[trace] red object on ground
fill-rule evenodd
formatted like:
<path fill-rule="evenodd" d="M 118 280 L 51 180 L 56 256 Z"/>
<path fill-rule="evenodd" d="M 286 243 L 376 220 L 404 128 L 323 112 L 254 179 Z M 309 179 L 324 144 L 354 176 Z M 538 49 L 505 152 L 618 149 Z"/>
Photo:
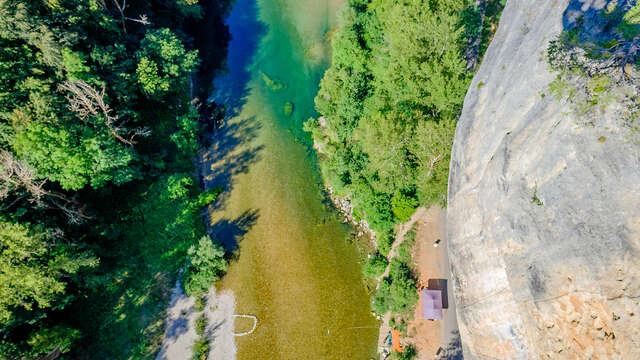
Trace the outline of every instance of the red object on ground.
<path fill-rule="evenodd" d="M 400 337 L 402 333 L 396 330 L 392 330 L 391 332 L 392 338 L 392 344 L 393 350 L 394 350 L 401 353 L 402 352 L 402 348 L 400 344 Z"/>

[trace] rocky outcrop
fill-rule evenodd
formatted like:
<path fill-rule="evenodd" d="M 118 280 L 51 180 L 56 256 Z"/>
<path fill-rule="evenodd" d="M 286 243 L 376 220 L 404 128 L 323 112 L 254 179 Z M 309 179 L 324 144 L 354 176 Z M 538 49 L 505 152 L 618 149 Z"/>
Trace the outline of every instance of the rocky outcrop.
<path fill-rule="evenodd" d="M 580 18 L 580 13 L 606 7 L 612 1 L 596 0 L 573 1 L 565 0 L 543 1 L 509 0 L 501 18 L 500 26 L 470 87 L 455 137 L 451 165 L 447 214 L 448 242 L 460 332 L 466 357 L 485 359 L 593 358 L 608 359 L 640 359 L 640 149 L 633 133 L 615 112 L 602 109 L 594 122 L 584 123 L 566 102 L 549 95 L 548 85 L 556 78 L 545 57 L 547 46 L 570 22 Z"/>
<path fill-rule="evenodd" d="M 350 199 L 348 196 L 341 197 L 336 195 L 333 188 L 331 186 L 327 186 L 328 195 L 336 208 L 343 217 L 343 223 L 350 223 L 356 229 L 358 237 L 365 236 L 370 239 L 375 246 L 375 232 L 370 227 L 367 221 L 363 219 L 357 219 L 354 215 L 354 209 Z"/>

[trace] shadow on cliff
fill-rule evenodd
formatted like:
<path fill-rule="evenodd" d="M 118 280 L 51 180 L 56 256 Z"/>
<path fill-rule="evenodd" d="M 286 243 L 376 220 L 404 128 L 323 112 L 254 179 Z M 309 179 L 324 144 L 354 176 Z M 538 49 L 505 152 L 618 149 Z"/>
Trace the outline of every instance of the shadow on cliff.
<path fill-rule="evenodd" d="M 254 57 L 259 47 L 260 43 L 268 28 L 264 23 L 259 20 L 258 8 L 255 0 L 237 0 L 230 15 L 226 20 L 231 32 L 231 40 L 228 45 L 227 68 L 227 73 L 215 79 L 213 83 L 213 92 L 208 99 L 226 108 L 224 116 L 227 120 L 238 115 L 250 91 L 248 84 L 251 79 L 251 69 Z"/>
<path fill-rule="evenodd" d="M 461 339 L 459 331 L 455 330 L 456 331 L 452 331 L 452 339 L 443 350 L 440 357 L 441 359 L 452 360 L 463 360 L 463 353 Z"/>
<path fill-rule="evenodd" d="M 611 41 L 624 41 L 637 36 L 640 30 L 636 24 L 628 22 L 624 15 L 636 4 L 636 0 L 570 0 L 569 3 L 563 13 L 563 30 L 569 32 L 569 41 L 576 42 L 586 43 L 591 46 L 615 47 L 617 45 L 612 45 Z"/>

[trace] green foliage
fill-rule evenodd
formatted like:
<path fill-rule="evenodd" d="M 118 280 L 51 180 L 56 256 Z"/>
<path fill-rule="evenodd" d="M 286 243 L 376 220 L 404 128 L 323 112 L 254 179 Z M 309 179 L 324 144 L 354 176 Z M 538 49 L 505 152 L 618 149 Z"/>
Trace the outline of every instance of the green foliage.
<path fill-rule="evenodd" d="M 186 79 L 189 74 L 194 71 L 199 63 L 196 50 L 187 51 L 182 43 L 170 29 L 165 28 L 149 31 L 141 42 L 141 48 L 136 53 L 138 64 L 136 72 L 139 83 L 144 93 L 154 99 L 162 99 L 171 93 L 177 93 L 186 89 Z"/>
<path fill-rule="evenodd" d="M 197 296 L 195 300 L 194 307 L 194 311 L 198 312 L 203 311 L 206 305 L 204 296 Z"/>
<path fill-rule="evenodd" d="M 393 329 L 401 332 L 406 334 L 407 328 L 407 323 L 400 318 L 397 322 L 396 320 L 397 319 L 392 317 L 389 321 L 389 326 Z"/>
<path fill-rule="evenodd" d="M 140 333 L 153 334 L 161 338 L 164 328 L 156 326 L 163 320 L 163 311 L 168 301 L 168 289 L 174 284 L 175 276 L 187 259 L 189 247 L 204 235 L 205 231 L 200 212 L 202 199 L 214 199 L 220 191 L 199 194 L 194 179 L 187 173 L 175 173 L 158 177 L 153 183 L 141 185 L 139 190 L 124 195 L 123 204 L 109 217 L 115 222 L 101 231 L 116 244 L 103 253 L 103 259 L 111 265 L 87 281 L 87 290 L 92 296 L 84 300 L 81 309 L 86 334 L 96 350 L 105 358 L 118 358 L 123 354 L 136 354 L 140 357 L 151 356 L 147 351 L 154 352 L 149 339 Z M 119 199 L 109 199 L 109 204 L 117 204 Z"/>
<path fill-rule="evenodd" d="M 197 18 L 201 18 L 203 14 L 202 13 L 202 9 L 197 0 L 177 0 L 176 2 L 178 9 L 184 16 L 188 17 Z"/>
<path fill-rule="evenodd" d="M 391 357 L 395 360 L 411 360 L 416 358 L 417 354 L 415 347 L 412 345 L 408 345 L 404 347 L 402 352 L 393 352 Z"/>
<path fill-rule="evenodd" d="M 616 29 L 621 33 L 623 38 L 626 40 L 631 40 L 635 38 L 636 36 L 640 35 L 640 25 L 639 27 L 637 23 L 630 23 L 626 21 L 622 21 L 617 27 Z M 637 21 L 634 17 L 633 21 Z"/>
<path fill-rule="evenodd" d="M 217 197 L 222 191 L 223 190 L 222 186 L 218 186 L 203 192 L 199 194 L 197 199 L 195 203 L 196 208 L 201 208 L 210 205 Z"/>
<path fill-rule="evenodd" d="M 418 206 L 418 202 L 415 198 L 406 196 L 402 194 L 396 194 L 392 199 L 392 211 L 395 216 L 400 222 L 404 222 L 409 220 L 414 212 L 416 207 Z"/>
<path fill-rule="evenodd" d="M 74 342 L 80 338 L 80 331 L 63 326 L 57 325 L 51 328 L 42 328 L 31 334 L 27 343 L 31 346 L 33 355 L 38 355 L 51 353 L 57 348 L 64 354 L 70 351 Z"/>
<path fill-rule="evenodd" d="M 534 189 L 532 197 L 531 202 L 538 206 L 542 206 L 545 204 L 538 198 L 537 193 L 537 185 Z"/>
<path fill-rule="evenodd" d="M 192 160 L 199 147 L 201 131 L 197 111 L 190 105 L 188 79 L 199 63 L 196 52 L 187 47 L 192 41 L 184 34 L 186 17 L 198 18 L 202 9 L 196 0 L 130 3 L 121 15 L 112 2 L 105 5 L 95 1 L 59 0 L 39 2 L 0 0 L 0 146 L 29 176 L 18 179 L 12 169 L 0 167 L 0 172 L 13 177 L 0 183 L 0 187 L 13 189 L 1 195 L 0 246 L 0 358 L 34 358 L 58 346 L 72 358 L 136 359 L 153 357 L 163 330 L 161 325 L 170 287 L 187 256 L 187 249 L 205 234 L 200 209 L 216 200 L 220 187 L 201 194 L 190 173 L 195 173 Z M 88 93 L 74 93 L 63 85 L 81 81 L 97 92 L 83 109 L 76 101 Z M 223 0 L 208 9 L 219 24 L 230 1 Z M 82 211 L 84 223 L 70 223 L 69 212 Z M 133 20 L 145 15 L 152 23 L 143 25 Z M 224 42 L 210 52 L 223 54 Z M 226 33 L 210 35 L 226 39 Z"/>
<path fill-rule="evenodd" d="M 377 234 L 376 238 L 377 240 L 377 246 L 378 250 L 382 255 L 387 256 L 388 256 L 395 238 L 394 234 L 391 230 L 386 232 Z"/>
<path fill-rule="evenodd" d="M 375 254 L 370 254 L 364 266 L 363 271 L 365 276 L 372 278 L 376 277 L 383 274 L 388 264 L 388 261 L 386 257 L 379 253 L 373 253 Z"/>
<path fill-rule="evenodd" d="M 372 298 L 372 308 L 377 314 L 381 315 L 389 311 L 402 314 L 407 312 L 414 306 L 418 299 L 417 288 L 415 284 L 415 280 L 408 265 L 395 257 L 391 262 L 389 270 L 389 277 L 382 280 L 376 292 Z"/>
<path fill-rule="evenodd" d="M 305 125 L 316 141 L 323 144 L 323 154 L 319 155 L 323 177 L 341 195 L 349 195 L 353 202 L 355 214 L 367 221 L 377 234 L 387 234 L 397 222 L 407 221 L 417 206 L 446 202 L 450 151 L 456 122 L 470 79 L 462 53 L 469 35 L 478 31 L 479 15 L 462 0 L 429 1 L 421 0 L 397 1 L 381 0 L 372 3 L 350 2 L 340 15 L 340 28 L 333 38 L 332 65 L 326 72 L 315 100 L 317 110 L 324 117 L 324 127 L 314 120 Z M 378 240 L 381 254 L 387 252 L 388 239 Z"/>
<path fill-rule="evenodd" d="M 377 314 L 385 314 L 390 308 L 390 281 L 386 278 L 381 280 L 376 291 L 371 298 L 371 304 L 373 311 Z"/>
<path fill-rule="evenodd" d="M 623 18 L 627 23 L 632 24 L 640 24 L 640 4 L 637 4 L 632 7 L 627 11 L 623 17 Z"/>
<path fill-rule="evenodd" d="M 210 345 L 209 340 L 205 337 L 204 337 L 197 340 L 196 341 L 193 346 L 193 355 L 191 359 L 194 360 L 206 360 L 208 355 Z"/>
<path fill-rule="evenodd" d="M 205 333 L 204 332 L 206 325 L 206 319 L 205 314 L 201 314 L 196 320 L 195 325 L 196 334 L 199 336 L 201 336 Z"/>
<path fill-rule="evenodd" d="M 62 57 L 62 63 L 70 79 L 85 79 L 90 69 L 89 67 L 85 65 L 85 60 L 84 56 L 80 53 L 74 52 L 67 48 L 64 48 L 61 53 Z"/>
<path fill-rule="evenodd" d="M 186 155 L 194 156 L 201 145 L 199 141 L 200 134 L 199 119 L 199 115 L 196 109 L 190 106 L 188 113 L 177 117 L 177 123 L 178 129 L 170 137 L 172 142 L 174 142 L 180 152 Z"/>
<path fill-rule="evenodd" d="M 228 268 L 228 261 L 224 258 L 225 252 L 223 247 L 209 238 L 208 236 L 203 236 L 198 242 L 197 246 L 195 245 L 191 246 L 188 251 L 188 265 L 185 274 L 184 288 L 186 293 L 190 296 L 198 296 L 206 293 L 211 286 L 215 283 Z"/>
<path fill-rule="evenodd" d="M 415 239 L 416 231 L 414 227 L 410 231 L 405 234 L 404 240 L 398 247 L 398 253 L 396 257 L 401 261 L 407 264 L 411 263 L 413 247 L 415 243 Z"/>
<path fill-rule="evenodd" d="M 65 291 L 64 276 L 78 272 L 81 267 L 97 266 L 97 260 L 88 253 L 74 253 L 69 246 L 59 244 L 40 227 L 35 227 L 27 223 L 14 223 L 0 218 L 0 321 L 6 322 L 12 318 L 14 310 L 20 308 L 28 311 L 52 307 Z"/>
<path fill-rule="evenodd" d="M 124 146 L 111 136 L 105 127 L 93 128 L 72 117 L 60 115 L 62 108 L 59 98 L 39 92 L 32 92 L 29 97 L 29 103 L 7 115 L 11 121 L 13 137 L 9 141 L 18 158 L 23 159 L 36 168 L 40 176 L 59 183 L 64 190 L 79 190 L 89 182 L 94 188 L 98 188 L 111 181 L 117 184 L 128 182 L 135 177 L 137 169 L 128 166 L 135 156 L 133 149 Z"/>

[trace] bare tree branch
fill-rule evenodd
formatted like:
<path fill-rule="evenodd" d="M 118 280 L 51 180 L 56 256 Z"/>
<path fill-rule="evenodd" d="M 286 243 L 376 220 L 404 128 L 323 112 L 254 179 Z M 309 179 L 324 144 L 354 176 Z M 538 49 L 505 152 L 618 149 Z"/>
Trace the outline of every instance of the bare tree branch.
<path fill-rule="evenodd" d="M 122 0 L 122 4 L 117 0 L 112 0 L 112 1 L 120 16 L 120 20 L 125 34 L 127 33 L 126 26 L 126 21 L 131 21 L 139 23 L 146 26 L 151 24 L 146 14 L 142 14 L 137 18 L 126 17 L 124 13 L 126 9 L 126 0 Z M 105 0 L 99 0 L 99 5 L 106 10 L 109 10 L 108 6 Z"/>
<path fill-rule="evenodd" d="M 136 142 L 134 140 L 136 136 L 146 137 L 151 134 L 150 129 L 146 127 L 130 129 L 124 127 L 124 122 L 119 122 L 119 115 L 112 115 L 112 110 L 105 101 L 105 89 L 98 91 L 82 80 L 77 80 L 73 81 L 66 81 L 59 85 L 58 90 L 68 92 L 65 96 L 69 103 L 69 107 L 81 120 L 89 122 L 91 118 L 102 116 L 104 119 L 104 124 L 112 135 L 119 141 L 129 146 L 133 146 Z"/>
<path fill-rule="evenodd" d="M 2 209 L 5 210 L 16 204 L 20 200 L 26 198 L 29 202 L 41 207 L 47 207 L 56 209 L 62 212 L 67 218 L 70 223 L 80 223 L 92 217 L 87 215 L 85 207 L 73 198 L 68 198 L 65 194 L 47 190 L 44 186 L 47 180 L 39 180 L 34 169 L 23 162 L 15 158 L 10 152 L 0 149 L 0 200 L 8 199 L 11 195 L 17 195 L 16 199 Z M 20 191 L 26 191 L 27 195 L 20 195 Z"/>

